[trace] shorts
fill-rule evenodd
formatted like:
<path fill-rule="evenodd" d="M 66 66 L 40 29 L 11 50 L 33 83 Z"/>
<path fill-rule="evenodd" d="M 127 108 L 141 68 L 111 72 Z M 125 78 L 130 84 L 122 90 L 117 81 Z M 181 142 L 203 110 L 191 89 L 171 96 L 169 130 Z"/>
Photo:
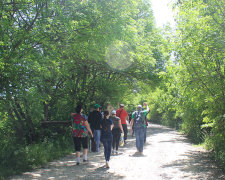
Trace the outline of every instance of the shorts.
<path fill-rule="evenodd" d="M 73 137 L 74 145 L 76 153 L 77 151 L 81 151 L 81 144 L 83 148 L 84 149 L 88 149 L 88 137 Z"/>

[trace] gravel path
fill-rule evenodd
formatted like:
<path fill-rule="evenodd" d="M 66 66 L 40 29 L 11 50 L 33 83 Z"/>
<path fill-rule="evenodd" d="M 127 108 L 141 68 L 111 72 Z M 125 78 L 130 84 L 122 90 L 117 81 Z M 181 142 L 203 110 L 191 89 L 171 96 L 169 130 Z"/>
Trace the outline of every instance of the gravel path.
<path fill-rule="evenodd" d="M 59 179 L 72 180 L 82 179 L 91 180 L 96 180 L 100 179 L 113 180 L 123 179 L 130 180 L 174 180 L 196 180 L 225 180 L 225 175 L 221 170 L 216 167 L 215 163 L 210 160 L 207 153 L 204 149 L 193 147 L 191 143 L 182 135 L 172 129 L 159 125 L 151 124 L 147 131 L 147 141 L 144 150 L 144 155 L 142 156 L 135 155 L 136 148 L 135 147 L 135 139 L 129 133 L 127 143 L 124 147 L 120 147 L 120 155 L 111 156 L 110 164 L 110 168 L 108 169 L 104 167 L 105 163 L 103 153 L 103 147 L 101 147 L 100 153 L 94 153 L 90 152 L 88 155 L 90 162 L 85 165 L 76 166 L 75 158 L 75 154 L 69 155 L 59 160 L 50 163 L 43 168 L 34 170 L 33 172 L 27 172 L 20 176 L 16 176 L 10 179 L 19 180 L 26 180 L 30 179 L 41 180 L 55 180 Z"/>

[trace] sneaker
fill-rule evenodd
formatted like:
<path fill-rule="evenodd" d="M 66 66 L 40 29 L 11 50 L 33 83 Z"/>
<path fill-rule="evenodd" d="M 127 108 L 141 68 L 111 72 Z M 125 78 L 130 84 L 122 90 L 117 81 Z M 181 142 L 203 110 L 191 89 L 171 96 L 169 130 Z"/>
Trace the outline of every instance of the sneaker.
<path fill-rule="evenodd" d="M 112 155 L 114 155 L 114 150 L 112 150 Z"/>
<path fill-rule="evenodd" d="M 88 160 L 83 159 L 83 163 L 88 163 L 90 161 Z"/>
<path fill-rule="evenodd" d="M 137 150 L 135 153 L 136 155 L 140 154 L 140 151 Z"/>
<path fill-rule="evenodd" d="M 114 152 L 118 155 L 119 154 L 118 151 Z"/>
<path fill-rule="evenodd" d="M 106 168 L 109 168 L 109 163 L 110 162 L 106 161 Z"/>

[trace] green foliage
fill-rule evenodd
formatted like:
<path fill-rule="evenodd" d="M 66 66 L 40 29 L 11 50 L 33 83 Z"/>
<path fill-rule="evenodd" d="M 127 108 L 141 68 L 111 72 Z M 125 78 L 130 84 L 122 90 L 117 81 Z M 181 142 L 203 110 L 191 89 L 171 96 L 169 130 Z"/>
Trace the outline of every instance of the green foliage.
<path fill-rule="evenodd" d="M 160 123 L 180 129 L 197 142 L 205 141 L 209 149 L 213 149 L 217 158 L 224 162 L 225 126 L 224 122 L 225 106 L 225 80 L 224 39 L 225 35 L 224 26 L 224 13 L 225 7 L 223 1 L 203 0 L 177 2 L 175 6 L 177 13 L 176 21 L 178 25 L 175 32 L 168 27 L 161 30 L 155 28 L 150 2 L 141 0 L 100 0 L 86 1 L 68 0 L 64 1 L 34 0 L 13 1 L 1 0 L 0 6 L 0 118 L 1 166 L 10 167 L 21 170 L 36 166 L 58 156 L 58 152 L 64 152 L 61 148 L 64 144 L 57 144 L 58 140 L 52 141 L 52 133 L 58 133 L 60 137 L 64 137 L 65 128 L 49 127 L 41 126 L 44 121 L 70 121 L 70 115 L 78 102 L 83 103 L 86 115 L 89 111 L 90 106 L 96 103 L 101 104 L 104 108 L 109 103 L 115 106 L 120 102 L 126 104 L 129 112 L 133 111 L 137 104 L 149 103 L 151 111 L 149 117 L 153 122 Z M 47 155 L 54 146 L 61 149 L 50 157 Z M 19 161 L 14 165 L 9 163 L 14 161 Z"/>
<path fill-rule="evenodd" d="M 223 118 L 225 110 L 224 97 L 224 87 L 225 83 L 224 78 L 224 46 L 223 42 L 225 35 L 224 29 L 221 25 L 224 20 L 224 14 L 222 13 L 225 9 L 225 6 L 219 1 L 206 1 L 198 0 L 200 1 L 186 2 L 179 6 L 178 33 L 182 37 L 176 43 L 177 58 L 182 68 L 182 72 L 178 73 L 182 76 L 179 78 L 185 80 L 182 85 L 186 88 L 185 89 L 182 94 L 187 96 L 191 102 L 189 108 L 195 108 L 189 113 L 195 116 L 185 121 L 189 124 L 196 124 L 195 136 L 198 137 L 200 133 L 199 132 L 208 126 L 201 126 L 204 124 L 214 124 L 209 131 L 208 142 L 216 152 L 221 154 L 225 149 L 223 144 L 225 144 L 224 137 L 225 126 Z"/>
<path fill-rule="evenodd" d="M 97 101 L 105 107 L 108 102 L 116 104 L 123 97 L 129 86 L 131 86 L 133 77 L 143 78 L 144 77 L 148 79 L 153 77 L 155 73 L 146 76 L 150 72 L 155 61 L 151 55 L 151 49 L 157 49 L 155 44 L 149 44 L 153 40 L 148 36 L 152 31 L 155 35 L 150 37 L 157 36 L 152 19 L 153 15 L 148 3 L 141 1 L 90 1 L 76 1 L 72 0 L 66 1 L 29 1 L 15 2 L 1 1 L 2 10 L 0 14 L 1 34 L 0 32 L 1 49 L 0 53 L 1 61 L 1 81 L 0 94 L 1 106 L 3 114 L 8 114 L 8 120 L 12 125 L 12 132 L 17 135 L 18 140 L 20 144 L 27 143 L 38 140 L 39 126 L 42 121 L 56 121 L 69 120 L 70 112 L 74 111 L 77 102 L 85 103 L 85 111 L 88 112 L 89 106 Z M 117 42 L 121 42 L 128 47 L 127 51 L 122 53 L 126 54 L 129 52 L 130 56 L 125 56 L 121 63 L 117 57 L 109 57 L 118 63 L 125 65 L 128 59 L 132 63 L 129 67 L 122 69 L 111 68 L 109 62 L 107 62 L 107 49 Z M 144 66 L 140 61 L 145 61 Z"/>
<path fill-rule="evenodd" d="M 39 167 L 47 162 L 51 161 L 57 158 L 62 157 L 66 154 L 73 152 L 72 139 L 69 132 L 69 135 L 54 137 L 54 139 L 46 139 L 42 142 L 35 144 L 31 144 L 27 146 L 21 146 L 16 143 L 17 142 L 12 142 L 10 145 L 9 142 L 5 148 L 0 150 L 1 154 L 0 157 L 1 161 L 0 168 L 0 174 L 1 174 L 0 178 L 5 178 L 8 176 L 14 175 L 30 169 L 33 168 Z"/>
<path fill-rule="evenodd" d="M 186 1 L 178 2 L 175 6 L 177 14 L 176 20 L 177 24 L 176 35 L 173 31 L 169 36 L 170 29 L 164 29 L 164 40 L 171 39 L 167 41 L 169 45 L 163 47 L 169 52 L 174 52 L 170 61 L 166 61 L 165 68 L 158 73 L 161 78 L 158 88 L 152 90 L 148 93 L 151 98 L 151 115 L 152 121 L 174 127 L 179 129 L 185 133 L 196 143 L 205 142 L 207 148 L 213 150 L 216 158 L 224 167 L 225 137 L 225 125 L 224 121 L 225 105 L 224 101 L 225 97 L 224 91 L 225 79 L 224 41 L 225 33 L 223 24 L 225 19 L 224 14 L 225 7 L 223 1 L 212 1 L 197 0 L 195 1 Z"/>
<path fill-rule="evenodd" d="M 54 132 L 62 136 L 64 128 L 46 127 L 41 124 L 46 121 L 70 121 L 70 113 L 74 111 L 77 102 L 83 102 L 85 113 L 89 112 L 90 105 L 97 103 L 105 107 L 109 103 L 115 106 L 130 92 L 139 85 L 133 85 L 134 80 L 153 84 L 157 78 L 157 72 L 163 65 L 163 53 L 160 45 L 163 39 L 159 32 L 154 27 L 154 20 L 150 4 L 146 1 L 138 0 L 100 0 L 86 1 L 68 0 L 64 1 L 34 0 L 13 1 L 3 0 L 0 3 L 1 10 L 0 15 L 0 107 L 1 112 L 0 129 L 1 160 L 1 166 L 11 167 L 20 171 L 43 163 L 52 158 L 47 155 L 53 147 L 58 147 L 51 139 Z M 59 151 L 51 155 L 57 157 Z M 112 66 L 111 61 L 117 65 Z M 108 52 L 112 52 L 110 57 Z M 153 69 L 157 66 L 157 70 Z"/>
<path fill-rule="evenodd" d="M 177 13 L 176 19 L 178 24 L 175 37 L 173 37 L 173 49 L 175 58 L 167 62 L 166 71 L 160 73 L 163 80 L 161 86 L 162 92 L 155 91 L 156 95 L 155 112 L 158 111 L 158 115 L 161 117 L 160 122 L 169 125 L 176 126 L 178 120 L 180 129 L 192 138 L 192 140 L 197 143 L 204 141 L 209 149 L 212 149 L 215 153 L 216 158 L 224 165 L 225 139 L 225 129 L 224 118 L 225 106 L 224 102 L 225 97 L 224 90 L 225 81 L 224 67 L 225 63 L 224 58 L 224 37 L 225 33 L 223 25 L 225 18 L 223 12 L 225 9 L 224 2 L 210 0 L 208 1 L 199 0 L 195 1 L 183 1 L 175 6 Z M 157 117 L 157 113 L 153 116 Z"/>

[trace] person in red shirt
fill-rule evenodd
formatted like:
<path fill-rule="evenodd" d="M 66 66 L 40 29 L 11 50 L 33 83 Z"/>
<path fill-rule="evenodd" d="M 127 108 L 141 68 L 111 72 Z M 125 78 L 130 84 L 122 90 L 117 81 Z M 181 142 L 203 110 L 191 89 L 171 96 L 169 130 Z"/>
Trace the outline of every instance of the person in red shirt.
<path fill-rule="evenodd" d="M 124 136 L 124 143 L 126 142 L 127 138 L 127 128 L 126 117 L 129 122 L 129 118 L 128 114 L 124 108 L 124 104 L 120 104 L 120 108 L 116 111 L 116 116 L 120 118 L 121 119 L 121 123 L 123 128 Z"/>

